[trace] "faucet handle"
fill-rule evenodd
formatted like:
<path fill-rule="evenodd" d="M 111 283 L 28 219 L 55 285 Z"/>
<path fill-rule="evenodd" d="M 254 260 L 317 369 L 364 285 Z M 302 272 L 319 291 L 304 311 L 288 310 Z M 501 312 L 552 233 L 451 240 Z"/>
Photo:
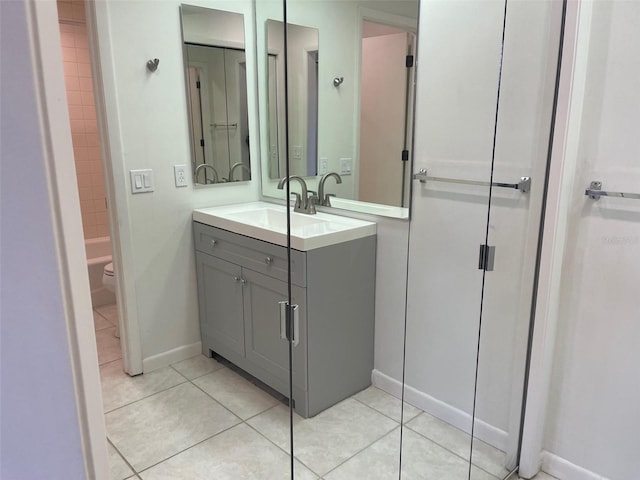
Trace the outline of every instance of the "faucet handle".
<path fill-rule="evenodd" d="M 290 192 L 290 196 L 294 194 L 295 198 L 294 211 L 296 211 L 296 209 L 300 209 L 302 205 L 301 195 L 299 193 L 295 192 Z"/>
<path fill-rule="evenodd" d="M 322 204 L 324 206 L 331 206 L 330 197 L 336 197 L 336 195 L 334 194 L 328 193 L 327 195 L 326 193 L 324 200 Z"/>

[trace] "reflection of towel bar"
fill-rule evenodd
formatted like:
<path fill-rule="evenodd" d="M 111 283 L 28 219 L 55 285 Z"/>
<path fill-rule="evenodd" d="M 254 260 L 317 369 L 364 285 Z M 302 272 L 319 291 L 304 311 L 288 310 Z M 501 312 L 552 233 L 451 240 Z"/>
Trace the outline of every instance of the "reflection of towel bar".
<path fill-rule="evenodd" d="M 413 175 L 414 179 L 418 180 L 422 183 L 426 183 L 426 180 L 442 182 L 464 184 L 471 185 L 490 186 L 508 188 L 519 190 L 523 193 L 527 193 L 530 189 L 531 185 L 531 177 L 521 177 L 521 181 L 517 183 L 489 182 L 479 181 L 438 177 L 427 176 L 427 169 L 422 169 Z"/>
<path fill-rule="evenodd" d="M 237 128 L 238 126 L 238 124 L 237 123 L 229 124 L 223 124 L 215 123 L 211 125 L 215 128 Z"/>

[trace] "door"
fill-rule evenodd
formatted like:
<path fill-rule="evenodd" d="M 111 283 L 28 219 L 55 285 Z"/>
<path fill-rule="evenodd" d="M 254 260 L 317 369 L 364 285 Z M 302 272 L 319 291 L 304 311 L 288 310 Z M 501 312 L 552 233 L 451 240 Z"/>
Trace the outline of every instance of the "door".
<path fill-rule="evenodd" d="M 233 357 L 237 355 L 244 358 L 245 348 L 243 318 L 243 287 L 241 267 L 221 259 L 196 251 L 196 257 L 201 321 L 203 334 L 211 337 L 202 340 L 204 345 L 214 345 L 220 355 Z"/>
<path fill-rule="evenodd" d="M 273 385 L 278 384 L 277 390 L 284 395 L 289 396 L 289 352 L 287 340 L 282 338 L 280 320 L 280 302 L 288 298 L 288 292 L 287 283 L 247 269 L 243 269 L 243 278 L 247 281 L 244 291 L 245 347 L 247 359 L 257 365 L 269 375 L 274 377 Z M 298 314 L 300 329 L 300 340 L 293 353 L 293 368 L 294 400 L 301 397 L 306 390 L 306 352 L 305 337 L 306 327 L 305 290 L 292 284 L 292 303 L 298 305 Z"/>
<path fill-rule="evenodd" d="M 426 169 L 414 183 L 409 254 L 404 399 L 422 412 L 405 422 L 402 449 L 402 470 L 408 475 L 418 469 L 428 478 L 444 470 L 454 479 L 477 479 L 506 478 L 518 465 L 518 451 L 533 284 L 553 108 L 562 10 L 549 3 L 479 2 L 473 5 L 431 4 L 424 6 L 421 38 L 418 75 L 427 68 L 431 88 L 418 89 L 415 152 L 415 170 Z"/>

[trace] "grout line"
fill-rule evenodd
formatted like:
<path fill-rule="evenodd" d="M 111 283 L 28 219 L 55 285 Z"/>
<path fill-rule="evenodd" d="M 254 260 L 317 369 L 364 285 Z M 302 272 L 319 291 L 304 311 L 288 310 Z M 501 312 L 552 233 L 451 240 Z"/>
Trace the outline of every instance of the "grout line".
<path fill-rule="evenodd" d="M 104 314 L 97 309 L 101 307 L 95 307 L 94 309 L 93 307 L 93 312 L 96 313 L 108 322 L 113 326 L 115 326 L 117 325 L 113 323 L 113 321 Z"/>
<path fill-rule="evenodd" d="M 121 358 L 115 359 L 104 363 L 99 365 L 100 368 L 116 362 L 122 360 L 122 356 Z M 126 372 L 125 375 L 127 375 Z M 134 377 L 129 377 L 132 378 Z"/>
<path fill-rule="evenodd" d="M 377 413 L 378 413 L 400 425 L 399 421 L 383 412 L 361 400 L 354 397 L 350 397 L 353 399 Z"/>
<path fill-rule="evenodd" d="M 220 431 L 182 450 L 173 454 L 154 464 L 143 469 L 135 473 L 143 473 L 158 465 L 162 464 L 170 459 L 187 451 L 211 439 L 236 427 L 243 422 L 238 422 L 240 423 L 235 424 Z"/>
<path fill-rule="evenodd" d="M 149 398 L 160 393 L 166 392 L 171 389 L 185 384 L 186 383 L 190 383 L 186 380 L 181 382 L 150 394 L 122 405 L 112 409 L 104 412 L 105 415 L 112 413 L 125 407 L 130 406 L 141 401 Z"/>
<path fill-rule="evenodd" d="M 291 452 L 283 448 L 265 434 L 260 431 L 252 425 L 245 421 L 244 423 L 253 430 L 259 435 L 275 446 L 287 456 L 291 455 Z M 319 480 L 322 480 L 320 475 L 313 470 L 310 466 L 305 463 L 299 458 L 293 454 L 294 459 L 301 465 L 302 465 L 312 473 L 312 474 L 317 476 Z M 254 418 L 261 414 L 276 408 L 280 405 L 276 405 L 259 414 L 254 416 L 247 420 Z"/>
<path fill-rule="evenodd" d="M 376 443 L 394 432 L 399 428 L 402 428 L 399 424 L 391 430 L 375 440 L 368 445 L 357 452 L 334 467 L 323 475 L 323 476 L 328 474 L 332 472 L 340 467 L 358 455 L 372 446 Z"/>
<path fill-rule="evenodd" d="M 466 462 L 470 462 L 472 465 L 488 474 L 494 478 L 499 479 L 499 477 L 488 471 L 484 468 L 475 463 L 468 458 L 462 456 L 456 452 L 449 448 L 441 444 L 435 439 L 429 437 L 405 424 L 405 427 L 420 436 L 433 443 L 443 449 L 447 451 Z"/>
<path fill-rule="evenodd" d="M 107 440 L 108 442 L 111 446 L 117 453 L 122 459 L 134 474 L 137 478 L 136 470 L 133 467 L 125 457 L 115 445 L 107 435 Z M 131 476 L 127 476 L 129 477 L 124 477 L 127 478 L 131 478 Z"/>

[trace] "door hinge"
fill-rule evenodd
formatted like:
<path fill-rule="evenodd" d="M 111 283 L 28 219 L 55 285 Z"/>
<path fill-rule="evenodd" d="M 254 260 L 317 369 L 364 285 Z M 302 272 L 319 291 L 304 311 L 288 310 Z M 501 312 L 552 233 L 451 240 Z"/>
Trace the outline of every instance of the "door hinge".
<path fill-rule="evenodd" d="M 413 67 L 414 65 L 414 56 L 412 55 L 407 55 L 406 58 L 406 67 L 409 68 Z"/>
<path fill-rule="evenodd" d="M 200 80 L 197 80 L 196 83 L 196 88 L 200 89 L 201 88 L 201 84 Z"/>
<path fill-rule="evenodd" d="M 280 309 L 280 333 L 281 339 L 290 341 L 295 348 L 299 343 L 299 305 L 289 305 L 288 301 L 279 301 Z"/>
<path fill-rule="evenodd" d="M 408 161 L 409 159 L 409 151 L 407 150 L 403 150 L 402 153 L 402 161 Z"/>
<path fill-rule="evenodd" d="M 200 146 L 202 147 L 206 146 L 205 145 L 204 139 L 201 139 L 200 142 Z"/>
<path fill-rule="evenodd" d="M 483 270 L 489 271 L 493 271 L 494 267 L 495 253 L 495 246 L 480 245 L 478 266 L 478 269 Z"/>

